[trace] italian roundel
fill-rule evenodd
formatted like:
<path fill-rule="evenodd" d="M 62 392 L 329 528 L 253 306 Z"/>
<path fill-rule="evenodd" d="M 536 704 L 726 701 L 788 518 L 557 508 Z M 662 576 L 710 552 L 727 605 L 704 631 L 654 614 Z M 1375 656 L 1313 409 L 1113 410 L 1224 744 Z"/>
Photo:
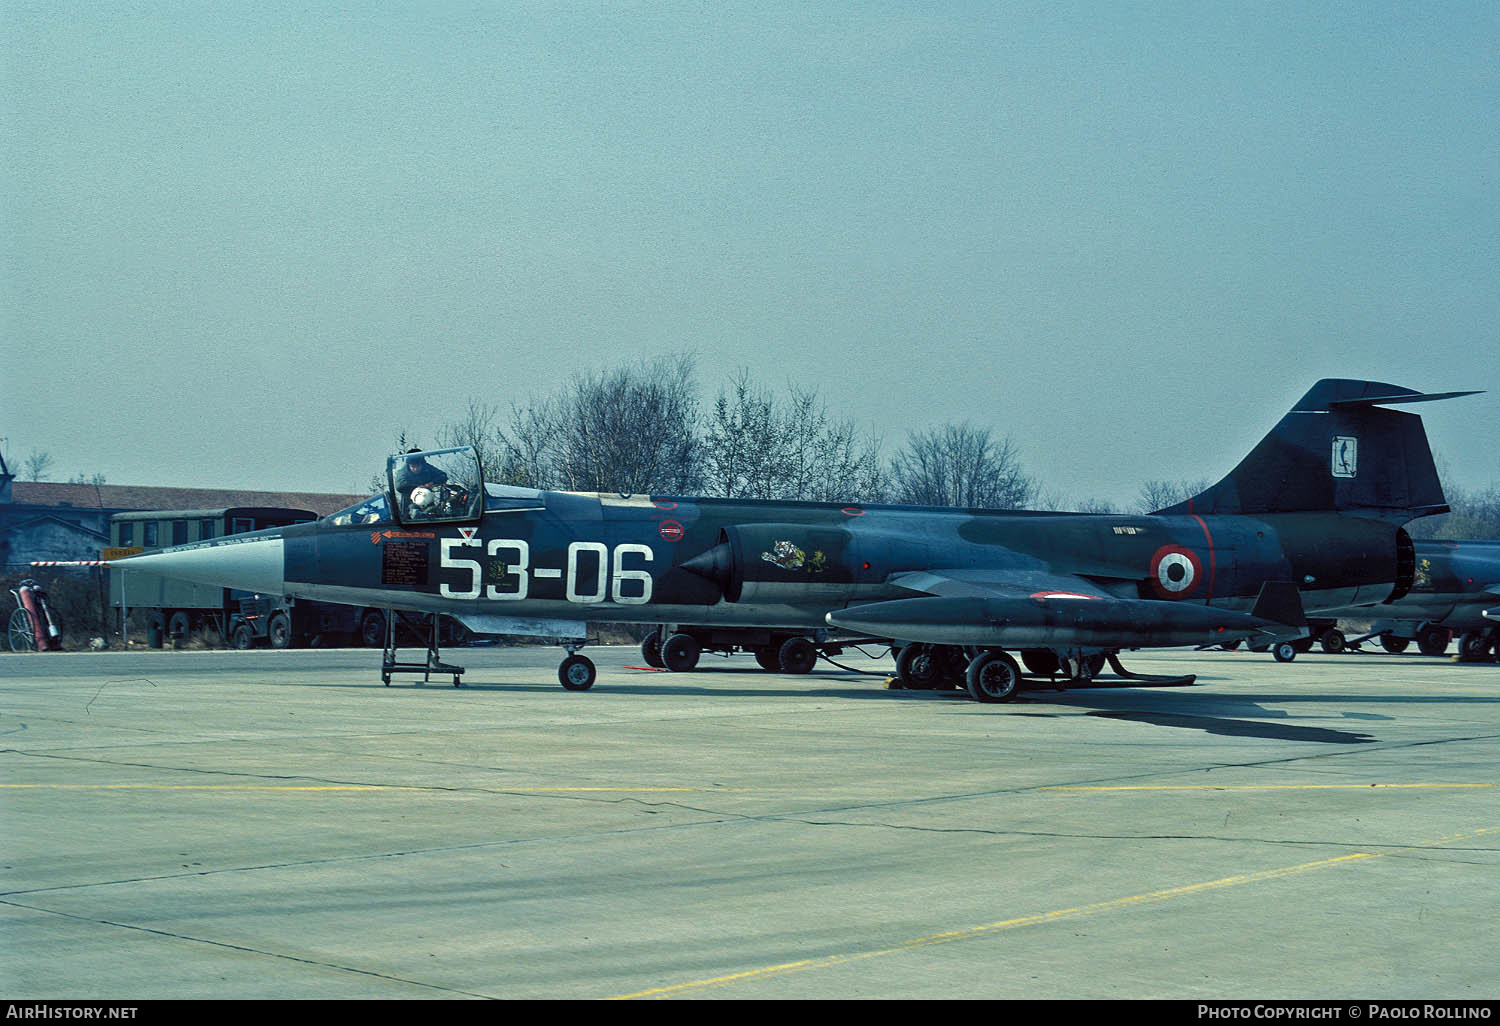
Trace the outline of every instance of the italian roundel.
<path fill-rule="evenodd" d="M 1150 560 L 1151 585 L 1160 597 L 1172 599 L 1188 597 L 1195 591 L 1202 576 L 1202 566 L 1197 556 L 1190 550 L 1181 546 L 1169 545 L 1158 549 Z"/>

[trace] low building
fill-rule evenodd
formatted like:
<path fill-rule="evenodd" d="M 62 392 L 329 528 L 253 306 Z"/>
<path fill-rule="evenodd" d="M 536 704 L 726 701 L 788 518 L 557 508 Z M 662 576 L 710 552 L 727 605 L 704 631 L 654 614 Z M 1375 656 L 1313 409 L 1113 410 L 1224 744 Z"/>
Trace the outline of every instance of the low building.
<path fill-rule="evenodd" d="M 32 561 L 49 560 L 99 559 L 102 548 L 109 545 L 110 518 L 117 513 L 147 510 L 188 510 L 233 507 L 281 507 L 310 510 L 321 516 L 348 507 L 367 496 L 343 494 L 29 482 L 17 481 L 0 466 L 0 572 L 13 575 L 25 571 Z"/>

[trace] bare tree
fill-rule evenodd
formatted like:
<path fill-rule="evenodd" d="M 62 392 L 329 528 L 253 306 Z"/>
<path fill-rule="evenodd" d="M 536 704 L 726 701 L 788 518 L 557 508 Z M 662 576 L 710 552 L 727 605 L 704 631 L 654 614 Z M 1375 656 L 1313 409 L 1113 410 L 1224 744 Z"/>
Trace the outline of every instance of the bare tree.
<path fill-rule="evenodd" d="M 729 394 L 721 389 L 708 416 L 702 444 L 702 480 L 708 495 L 726 498 L 772 498 L 785 477 L 784 437 L 778 419 L 775 401 L 768 393 L 752 385 L 747 371 L 741 370 L 731 382 Z"/>
<path fill-rule="evenodd" d="M 555 410 L 558 400 L 533 401 L 524 407 L 513 405 L 510 426 L 497 432 L 497 450 L 494 467 L 485 464 L 489 478 L 498 483 L 541 489 L 559 487 L 554 467 L 556 423 L 560 417 Z"/>
<path fill-rule="evenodd" d="M 893 459 L 891 471 L 893 499 L 903 504 L 979 508 L 1024 508 L 1038 489 L 1034 480 L 1024 473 L 1015 446 L 1008 436 L 997 443 L 992 439 L 990 430 L 963 423 L 945 425 L 930 431 L 913 433 L 904 450 Z"/>
<path fill-rule="evenodd" d="M 468 446 L 474 449 L 487 478 L 492 478 L 503 463 L 503 434 L 498 425 L 499 414 L 494 405 L 471 398 L 460 419 L 440 427 L 434 436 L 438 448 Z"/>
<path fill-rule="evenodd" d="M 1089 514 L 1117 514 L 1123 512 L 1118 504 L 1108 499 L 1096 496 L 1078 500 L 1064 500 L 1058 492 L 1049 491 L 1040 491 L 1033 495 L 1031 508 L 1040 510 L 1061 511 Z"/>
<path fill-rule="evenodd" d="M 784 430 L 790 439 L 788 497 L 805 500 L 835 502 L 843 501 L 876 502 L 885 498 L 886 471 L 879 455 L 880 440 L 862 438 L 851 420 L 830 420 L 824 403 L 814 390 L 794 386 L 790 391 Z"/>
<path fill-rule="evenodd" d="M 850 420 L 832 420 L 816 389 L 793 385 L 781 397 L 753 384 L 747 371 L 739 371 L 727 391 L 721 390 L 709 415 L 703 441 L 704 483 L 709 494 L 721 497 L 853 502 L 879 501 L 884 495 L 885 472 L 879 455 L 880 441 L 863 438 Z"/>
<path fill-rule="evenodd" d="M 574 378 L 558 410 L 558 473 L 570 490 L 634 493 L 682 493 L 693 490 L 699 481 L 697 423 L 698 417 L 693 358 L 681 356 Z"/>
<path fill-rule="evenodd" d="M 508 426 L 500 427 L 494 408 L 472 401 L 465 418 L 444 428 L 440 436 L 452 444 L 475 444 L 490 480 L 527 487 L 629 493 L 682 494 L 698 487 L 698 408 L 692 356 L 679 356 L 575 376 L 558 394 L 513 406 Z"/>
<path fill-rule="evenodd" d="M 68 484 L 93 486 L 96 499 L 100 507 L 104 506 L 101 488 L 106 482 L 106 476 L 100 472 L 92 475 L 79 474 L 69 479 Z"/>
<path fill-rule="evenodd" d="M 1135 503 L 1135 512 L 1147 515 L 1180 503 L 1207 490 L 1211 484 L 1206 478 L 1194 481 L 1184 480 L 1174 482 L 1154 479 L 1145 482 L 1142 486 Z"/>
<path fill-rule="evenodd" d="M 49 453 L 33 449 L 23 462 L 23 476 L 25 480 L 36 482 L 44 481 L 49 474 L 54 462 Z"/>
<path fill-rule="evenodd" d="M 1407 528 L 1412 538 L 1422 540 L 1487 540 L 1500 539 L 1500 488 L 1494 487 L 1477 491 L 1470 491 L 1459 486 L 1444 483 L 1444 494 L 1451 509 L 1450 513 L 1420 518 L 1408 524 Z"/>

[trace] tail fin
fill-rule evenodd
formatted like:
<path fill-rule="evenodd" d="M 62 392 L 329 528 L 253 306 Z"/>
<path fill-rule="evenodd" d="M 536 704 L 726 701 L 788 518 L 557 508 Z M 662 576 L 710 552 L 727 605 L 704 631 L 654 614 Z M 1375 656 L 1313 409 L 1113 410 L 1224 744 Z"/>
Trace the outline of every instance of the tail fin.
<path fill-rule="evenodd" d="M 1377 518 L 1400 522 L 1448 510 L 1420 416 L 1379 407 L 1469 395 L 1475 392 L 1423 394 L 1399 386 L 1362 380 L 1326 379 L 1319 381 L 1228 476 L 1193 498 L 1158 512 L 1165 514 L 1245 514 L 1316 511 L 1358 511 Z"/>

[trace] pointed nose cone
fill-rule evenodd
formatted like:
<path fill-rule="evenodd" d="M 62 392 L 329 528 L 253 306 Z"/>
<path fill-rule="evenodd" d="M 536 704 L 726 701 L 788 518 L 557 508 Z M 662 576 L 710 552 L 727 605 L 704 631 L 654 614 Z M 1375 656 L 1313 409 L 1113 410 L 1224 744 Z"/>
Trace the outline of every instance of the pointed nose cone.
<path fill-rule="evenodd" d="M 234 536 L 210 543 L 146 553 L 115 561 L 116 568 L 202 584 L 278 595 L 283 594 L 285 580 L 282 537 L 258 535 Z"/>
<path fill-rule="evenodd" d="M 723 587 L 731 580 L 733 559 L 731 549 L 728 543 L 721 542 L 710 549 L 682 563 L 681 568 L 718 584 Z"/>

